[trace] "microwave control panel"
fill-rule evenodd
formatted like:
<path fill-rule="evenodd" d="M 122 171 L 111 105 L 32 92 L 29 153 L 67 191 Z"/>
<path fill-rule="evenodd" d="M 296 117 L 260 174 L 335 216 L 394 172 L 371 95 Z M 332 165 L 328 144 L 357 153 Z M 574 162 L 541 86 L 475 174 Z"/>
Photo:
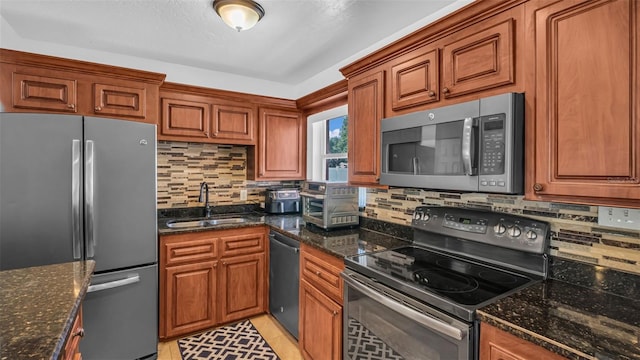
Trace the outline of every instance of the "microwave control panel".
<path fill-rule="evenodd" d="M 497 115 L 482 116 L 480 119 L 481 135 L 481 154 L 479 170 L 479 175 L 502 175 L 505 171 L 505 128 L 506 114 L 495 114 Z"/>

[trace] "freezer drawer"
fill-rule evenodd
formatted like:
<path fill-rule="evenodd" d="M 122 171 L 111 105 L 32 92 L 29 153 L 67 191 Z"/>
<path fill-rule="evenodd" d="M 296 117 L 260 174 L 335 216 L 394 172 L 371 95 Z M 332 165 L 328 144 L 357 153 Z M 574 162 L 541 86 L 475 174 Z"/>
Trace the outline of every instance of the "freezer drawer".
<path fill-rule="evenodd" d="M 83 304 L 85 336 L 80 343 L 80 349 L 83 359 L 129 359 L 148 358 L 155 359 L 157 355 L 158 311 L 158 274 L 157 265 L 151 265 L 132 269 L 96 275 L 93 276 L 89 290 Z"/>

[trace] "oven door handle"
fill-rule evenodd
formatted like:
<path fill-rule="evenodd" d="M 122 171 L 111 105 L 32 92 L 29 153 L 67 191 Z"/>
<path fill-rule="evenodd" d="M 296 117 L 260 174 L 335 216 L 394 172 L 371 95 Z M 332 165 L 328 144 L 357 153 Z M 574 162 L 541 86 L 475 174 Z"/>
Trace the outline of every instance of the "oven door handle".
<path fill-rule="evenodd" d="M 382 295 L 357 281 L 347 277 L 343 277 L 344 281 L 353 288 L 386 307 L 410 319 L 419 323 L 429 329 L 431 329 L 456 340 L 461 341 L 465 335 L 464 331 L 437 319 L 427 316 L 400 303 Z"/>

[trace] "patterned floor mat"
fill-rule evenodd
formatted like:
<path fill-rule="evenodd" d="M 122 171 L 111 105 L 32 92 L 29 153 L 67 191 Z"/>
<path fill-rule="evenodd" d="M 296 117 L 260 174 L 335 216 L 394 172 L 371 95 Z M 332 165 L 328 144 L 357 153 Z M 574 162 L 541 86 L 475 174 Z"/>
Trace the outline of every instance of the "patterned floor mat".
<path fill-rule="evenodd" d="M 349 317 L 348 322 L 348 354 L 351 360 L 403 360 L 403 357 L 386 344 L 380 340 L 368 329 L 355 319 Z"/>
<path fill-rule="evenodd" d="M 249 320 L 246 320 L 241 322 L 178 340 L 178 344 L 183 360 L 279 360 L 278 356 L 259 333 Z"/>

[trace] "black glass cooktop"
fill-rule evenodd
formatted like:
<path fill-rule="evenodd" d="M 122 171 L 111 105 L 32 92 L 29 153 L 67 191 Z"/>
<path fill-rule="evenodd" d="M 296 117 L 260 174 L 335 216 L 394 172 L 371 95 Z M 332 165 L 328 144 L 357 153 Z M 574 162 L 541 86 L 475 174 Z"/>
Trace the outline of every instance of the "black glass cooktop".
<path fill-rule="evenodd" d="M 520 275 L 431 251 L 417 247 L 410 246 L 371 254 L 358 255 L 348 259 L 359 267 L 369 269 L 368 273 L 378 280 L 382 280 L 386 277 L 415 288 L 421 291 L 434 293 L 458 304 L 467 305 L 477 305 L 506 293 L 532 281 L 528 278 Z"/>

